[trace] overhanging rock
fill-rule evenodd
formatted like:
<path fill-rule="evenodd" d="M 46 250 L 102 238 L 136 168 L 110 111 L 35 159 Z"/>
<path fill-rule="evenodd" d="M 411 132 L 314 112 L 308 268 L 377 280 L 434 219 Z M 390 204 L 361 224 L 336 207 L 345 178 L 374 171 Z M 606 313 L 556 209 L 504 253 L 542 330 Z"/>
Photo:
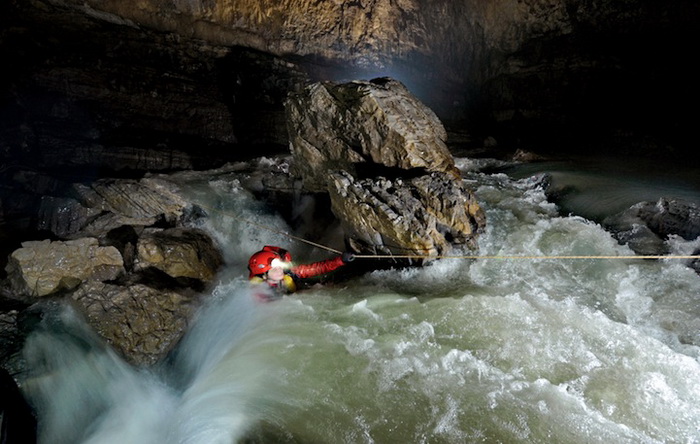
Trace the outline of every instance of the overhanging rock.
<path fill-rule="evenodd" d="M 356 252 L 433 258 L 451 253 L 455 249 L 476 249 L 477 234 L 485 226 L 485 216 L 472 193 L 465 187 L 446 144 L 446 131 L 437 116 L 397 81 L 387 77 L 370 81 L 357 81 L 341 84 L 327 82 L 310 85 L 298 94 L 290 95 L 286 103 L 294 174 L 301 178 L 305 189 L 312 192 L 329 192 L 332 210 L 343 226 L 347 243 Z"/>
<path fill-rule="evenodd" d="M 330 172 L 340 170 L 350 171 L 354 175 L 365 175 L 368 168 L 372 172 L 376 166 L 406 170 L 419 169 L 444 172 L 459 176 L 454 161 L 446 145 L 446 130 L 434 112 L 412 95 L 402 83 L 389 78 L 381 78 L 368 81 L 356 81 L 340 84 L 329 82 L 311 84 L 298 94 L 290 95 L 285 104 L 291 151 L 295 159 L 293 173 L 303 179 L 304 188 L 311 191 L 325 192 Z"/>

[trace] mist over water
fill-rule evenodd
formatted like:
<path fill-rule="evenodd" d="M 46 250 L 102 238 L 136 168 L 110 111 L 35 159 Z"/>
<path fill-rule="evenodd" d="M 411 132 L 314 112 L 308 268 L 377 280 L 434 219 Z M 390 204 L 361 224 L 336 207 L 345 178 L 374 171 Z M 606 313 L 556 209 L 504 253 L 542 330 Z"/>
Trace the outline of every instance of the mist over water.
<path fill-rule="evenodd" d="M 36 376 L 25 385 L 40 413 L 42 443 L 204 443 L 260 442 L 429 443 L 501 442 L 538 443 L 700 443 L 700 277 L 680 260 L 582 260 L 520 259 L 438 260 L 423 268 L 379 270 L 335 285 L 317 286 L 268 304 L 257 303 L 248 288 L 245 262 L 263 244 L 287 245 L 299 262 L 328 256 L 279 234 L 289 229 L 281 218 L 242 190 L 237 173 L 223 173 L 203 184 L 183 174 L 177 178 L 210 213 L 203 227 L 211 232 L 224 249 L 229 265 L 177 351 L 162 367 L 136 371 L 103 345 L 72 311 L 57 307 L 30 339 L 24 352 Z M 487 213 L 487 229 L 480 239 L 481 255 L 632 255 L 596 223 L 579 216 L 564 216 L 527 177 L 515 180 L 504 174 L 483 174 L 477 168 L 463 172 Z M 696 243 L 670 239 L 677 252 L 694 247 Z M 326 234 L 330 244 L 339 238 L 335 226 Z M 261 230 L 263 225 L 280 231 Z"/>

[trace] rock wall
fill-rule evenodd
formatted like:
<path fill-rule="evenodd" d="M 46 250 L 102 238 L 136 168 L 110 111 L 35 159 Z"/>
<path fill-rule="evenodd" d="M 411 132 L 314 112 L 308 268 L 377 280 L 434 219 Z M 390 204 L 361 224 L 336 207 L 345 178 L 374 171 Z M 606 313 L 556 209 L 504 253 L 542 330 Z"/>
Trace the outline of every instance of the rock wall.
<path fill-rule="evenodd" d="M 71 162 L 77 165 L 104 165 L 162 170 L 200 167 L 208 161 L 248 155 L 250 147 L 276 149 L 287 144 L 282 107 L 285 95 L 311 80 L 349 80 L 388 76 L 398 79 L 448 123 L 459 119 L 478 142 L 491 135 L 502 144 L 562 147 L 603 137 L 637 155 L 656 150 L 692 155 L 682 142 L 691 140 L 692 117 L 677 105 L 681 99 L 698 99 L 697 70 L 683 45 L 694 36 L 700 5 L 690 0 L 663 4 L 649 0 L 612 1 L 570 0 L 362 0 L 357 2 L 288 0 L 265 2 L 249 0 L 204 1 L 192 0 L 21 0 L 1 4 L 0 56 L 11 69 L 4 83 L 0 151 L 14 159 Z"/>

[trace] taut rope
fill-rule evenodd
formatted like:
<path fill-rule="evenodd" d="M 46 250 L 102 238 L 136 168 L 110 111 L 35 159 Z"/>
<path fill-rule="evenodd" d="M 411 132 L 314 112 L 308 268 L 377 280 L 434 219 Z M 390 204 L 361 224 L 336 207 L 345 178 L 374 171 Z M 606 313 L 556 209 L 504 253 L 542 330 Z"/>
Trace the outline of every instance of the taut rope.
<path fill-rule="evenodd" d="M 700 256 L 694 255 L 438 255 L 434 256 L 424 255 L 355 255 L 356 258 L 373 258 L 380 259 L 384 258 L 403 259 L 503 259 L 527 259 L 531 260 L 538 259 L 634 259 L 691 259 L 700 258 Z"/>

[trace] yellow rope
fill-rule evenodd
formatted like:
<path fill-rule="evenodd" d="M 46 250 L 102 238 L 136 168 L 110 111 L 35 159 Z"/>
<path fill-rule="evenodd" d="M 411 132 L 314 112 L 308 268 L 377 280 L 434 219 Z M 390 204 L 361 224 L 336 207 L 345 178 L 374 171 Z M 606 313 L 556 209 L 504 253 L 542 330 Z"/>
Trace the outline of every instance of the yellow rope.
<path fill-rule="evenodd" d="M 400 259 L 504 259 L 508 260 L 513 259 L 527 259 L 531 260 L 536 259 L 637 259 L 693 259 L 700 258 L 698 255 L 521 255 L 438 255 L 434 256 L 422 255 L 355 255 L 355 258 L 368 258 L 381 259 L 385 258 Z"/>
<path fill-rule="evenodd" d="M 434 255 L 436 256 L 411 254 L 405 255 L 395 255 L 391 254 L 383 255 L 376 254 L 372 255 L 360 254 L 355 254 L 354 257 L 361 259 L 473 259 L 471 260 L 482 259 L 515 260 L 524 259 L 532 260 L 536 259 L 551 260 L 609 259 L 631 260 L 648 259 L 699 259 L 700 255 Z M 342 252 L 333 248 L 317 243 L 265 225 L 257 223 L 222 210 L 198 204 L 201 207 L 213 211 L 217 211 L 235 219 L 290 238 L 336 254 L 342 254 Z"/>

